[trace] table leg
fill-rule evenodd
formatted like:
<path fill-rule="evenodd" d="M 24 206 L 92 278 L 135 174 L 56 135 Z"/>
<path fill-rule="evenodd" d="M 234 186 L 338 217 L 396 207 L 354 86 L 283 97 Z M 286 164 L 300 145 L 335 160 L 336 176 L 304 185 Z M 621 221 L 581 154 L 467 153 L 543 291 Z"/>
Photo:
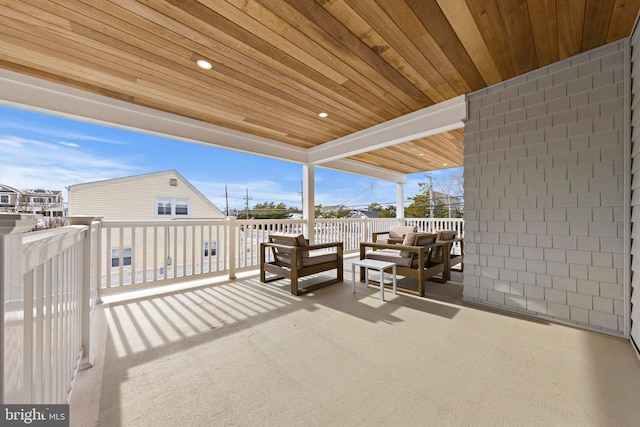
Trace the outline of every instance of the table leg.
<path fill-rule="evenodd" d="M 396 266 L 395 263 L 392 267 L 393 281 L 393 289 L 394 295 L 397 295 L 397 291 L 396 274 Z"/>
<path fill-rule="evenodd" d="M 353 292 L 355 295 L 356 291 L 355 275 L 356 265 L 354 264 L 352 264 L 352 276 Z"/>
<path fill-rule="evenodd" d="M 384 301 L 384 269 L 382 268 L 380 268 L 380 284 L 381 300 Z"/>
<path fill-rule="evenodd" d="M 370 268 L 366 267 L 365 267 L 364 271 L 365 275 L 365 285 L 368 289 L 369 286 L 368 281 L 368 269 Z"/>

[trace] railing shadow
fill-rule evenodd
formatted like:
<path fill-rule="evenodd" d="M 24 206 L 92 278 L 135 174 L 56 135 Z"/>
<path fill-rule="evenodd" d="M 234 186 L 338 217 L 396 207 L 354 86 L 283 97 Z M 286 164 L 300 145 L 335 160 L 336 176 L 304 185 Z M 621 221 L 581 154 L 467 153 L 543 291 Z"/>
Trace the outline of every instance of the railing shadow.
<path fill-rule="evenodd" d="M 89 376 L 102 372 L 95 386 L 100 388 L 99 394 L 110 397 L 101 401 L 97 416 L 97 425 L 118 425 L 123 397 L 113 398 L 114 394 L 118 394 L 129 376 L 129 372 L 157 359 L 170 358 L 172 354 L 193 350 L 214 340 L 220 340 L 239 332 L 279 318 L 291 318 L 291 328 L 303 323 L 309 314 L 323 308 L 328 308 L 373 324 L 377 323 L 392 324 L 404 321 L 393 313 L 399 310 L 416 310 L 435 316 L 451 319 L 457 314 L 459 308 L 434 301 L 400 294 L 395 297 L 392 292 L 385 292 L 387 302 L 379 300 L 379 287 L 371 286 L 367 289 L 362 283 L 357 282 L 357 292 L 353 295 L 350 274 L 345 274 L 345 281 L 301 297 L 288 294 L 289 280 L 266 284 L 260 283 L 257 274 L 237 280 L 118 301 L 107 302 L 100 307 L 106 322 L 103 354 L 99 355 L 96 372 L 86 371 Z M 326 280 L 322 275 L 312 276 L 307 280 Z"/>

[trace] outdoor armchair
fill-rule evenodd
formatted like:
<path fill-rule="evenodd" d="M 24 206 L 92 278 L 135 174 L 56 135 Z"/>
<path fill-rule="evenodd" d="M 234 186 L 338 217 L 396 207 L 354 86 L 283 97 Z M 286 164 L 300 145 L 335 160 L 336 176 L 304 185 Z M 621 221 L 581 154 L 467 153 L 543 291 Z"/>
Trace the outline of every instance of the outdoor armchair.
<path fill-rule="evenodd" d="M 457 237 L 457 231 L 453 230 L 441 230 L 437 232 L 436 242 L 449 242 L 450 246 L 449 250 L 450 266 L 453 271 L 453 266 L 460 265 L 459 271 L 463 271 L 464 267 L 464 239 Z M 442 255 L 442 251 L 438 251 L 435 255 L 435 259 L 441 259 Z"/>
<path fill-rule="evenodd" d="M 260 281 L 264 283 L 287 278 L 292 282 L 290 290 L 293 295 L 300 295 L 333 284 L 343 281 L 343 242 L 337 242 L 309 245 L 303 235 L 282 235 L 274 234 L 269 236 L 269 242 L 260 243 Z M 336 278 L 300 288 L 298 279 L 302 277 L 333 269 L 337 269 Z M 266 272 L 274 273 L 277 277 L 266 278 Z M 334 252 L 326 251 L 333 248 Z"/>
<path fill-rule="evenodd" d="M 424 297 L 425 281 L 438 275 L 443 283 L 449 280 L 449 242 L 436 242 L 437 235 L 433 233 L 418 233 L 410 232 L 405 237 L 401 244 L 396 244 L 365 242 L 360 244 L 360 259 L 373 259 L 396 263 L 396 274 L 417 279 L 418 283 L 418 290 L 407 288 L 398 283 L 398 290 Z M 439 250 L 442 254 L 439 260 L 434 257 Z M 362 282 L 364 273 L 361 267 L 360 279 Z"/>
<path fill-rule="evenodd" d="M 376 232 L 372 233 L 372 239 L 373 243 L 387 243 L 391 244 L 402 243 L 405 237 L 409 233 L 413 233 L 417 232 L 417 226 L 392 226 L 388 231 L 380 232 Z"/>

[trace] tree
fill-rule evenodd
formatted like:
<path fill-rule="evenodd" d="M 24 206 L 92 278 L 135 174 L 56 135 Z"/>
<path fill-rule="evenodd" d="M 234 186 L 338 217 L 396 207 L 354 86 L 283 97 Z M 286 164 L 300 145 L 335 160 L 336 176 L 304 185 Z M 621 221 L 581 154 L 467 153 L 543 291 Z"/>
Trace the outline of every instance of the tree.
<path fill-rule="evenodd" d="M 369 204 L 368 208 L 367 206 L 368 211 L 377 211 L 382 212 L 383 210 L 383 206 L 377 202 L 372 202 L 374 203 Z"/>
<path fill-rule="evenodd" d="M 396 218 L 396 207 L 393 205 L 382 206 L 379 202 L 374 202 L 369 205 L 367 209 L 370 211 L 376 211 L 380 212 L 381 218 Z"/>
<path fill-rule="evenodd" d="M 442 194 L 447 210 L 447 217 L 462 217 L 464 202 L 464 180 L 462 172 L 455 172 L 450 174 L 445 178 L 433 181 L 434 197 L 438 192 Z"/>
<path fill-rule="evenodd" d="M 298 213 L 301 211 L 297 208 L 293 207 L 287 207 L 285 203 L 265 202 L 261 203 L 257 203 L 250 211 L 250 217 L 257 219 L 281 219 L 286 218 L 289 213 Z"/>
<path fill-rule="evenodd" d="M 462 217 L 463 199 L 463 178 L 461 174 L 451 173 L 448 177 L 434 180 L 431 175 L 425 175 L 429 178 L 428 182 L 421 182 L 418 184 L 421 191 L 415 195 L 407 198 L 412 201 L 409 206 L 405 209 L 405 217 L 412 218 L 427 218 L 432 216 L 436 218 L 458 217 Z"/>
<path fill-rule="evenodd" d="M 409 196 L 408 199 L 412 202 L 404 209 L 405 217 L 410 218 L 425 218 L 430 216 L 429 208 L 430 204 L 428 190 L 424 190 L 424 191 L 413 196 Z M 422 189 L 425 183 L 419 183 L 419 187 Z"/>
<path fill-rule="evenodd" d="M 396 206 L 394 205 L 388 205 L 382 210 L 381 214 L 381 218 L 396 218 L 397 213 Z"/>

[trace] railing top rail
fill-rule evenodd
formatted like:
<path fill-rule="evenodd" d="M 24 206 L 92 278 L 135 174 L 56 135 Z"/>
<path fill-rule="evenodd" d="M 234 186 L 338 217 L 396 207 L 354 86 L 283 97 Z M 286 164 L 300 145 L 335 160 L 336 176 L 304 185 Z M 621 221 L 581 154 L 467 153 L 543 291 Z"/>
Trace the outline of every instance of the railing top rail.
<path fill-rule="evenodd" d="M 35 242 L 48 241 L 55 241 L 70 235 L 74 235 L 88 228 L 88 226 L 82 225 L 70 225 L 68 226 L 31 232 L 23 234 L 22 241 L 24 245 L 30 245 Z"/>
<path fill-rule="evenodd" d="M 304 219 L 250 219 L 248 220 L 245 219 L 241 220 L 236 220 L 236 223 L 240 225 L 266 224 L 304 224 L 308 221 Z"/>
<path fill-rule="evenodd" d="M 210 219 L 206 220 L 200 219 L 196 220 L 182 219 L 178 220 L 144 221 L 102 221 L 102 227 L 105 228 L 132 227 L 139 227 L 168 226 L 191 225 L 219 225 L 228 224 L 230 220 L 226 219 Z"/>
<path fill-rule="evenodd" d="M 375 222 L 380 222 L 397 221 L 400 219 L 394 218 L 316 218 L 315 221 L 318 222 L 360 222 L 364 221 Z"/>

